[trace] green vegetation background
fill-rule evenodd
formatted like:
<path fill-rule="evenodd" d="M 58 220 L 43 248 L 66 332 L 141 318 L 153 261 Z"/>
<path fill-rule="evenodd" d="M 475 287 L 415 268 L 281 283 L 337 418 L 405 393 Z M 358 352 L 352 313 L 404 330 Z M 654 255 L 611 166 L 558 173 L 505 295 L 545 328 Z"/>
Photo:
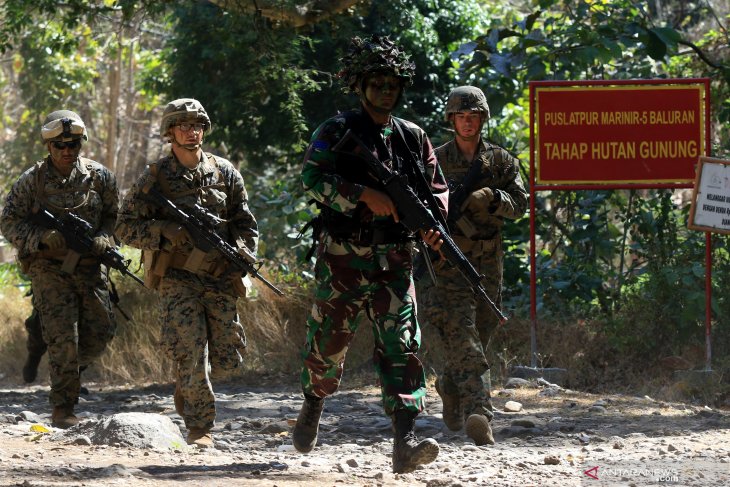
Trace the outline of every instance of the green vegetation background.
<path fill-rule="evenodd" d="M 287 289 L 287 299 L 275 299 L 263 292 L 241 307 L 251 343 L 247 373 L 295 374 L 312 281 L 311 263 L 302 261 L 310 238 L 297 239 L 298 230 L 313 215 L 296 179 L 308 136 L 323 119 L 357 102 L 342 92 L 335 74 L 351 36 L 389 35 L 413 54 L 418 75 L 397 114 L 423 125 L 437 145 L 451 136 L 441 113 L 447 92 L 457 84 L 475 84 L 485 91 L 493 114 L 484 134 L 521 158 L 523 178 L 528 181 L 529 147 L 528 81 L 708 77 L 712 87 L 712 156 L 724 158 L 730 154 L 730 65 L 728 1 L 534 0 L 495 2 L 468 0 L 379 0 L 346 2 L 258 0 L 258 13 L 237 2 L 123 0 L 87 1 L 7 0 L 0 7 L 0 180 L 6 191 L 19 174 L 45 154 L 37 133 L 45 113 L 62 107 L 77 110 L 88 124 L 91 139 L 83 151 L 114 170 L 124 192 L 146 164 L 165 153 L 157 129 L 163 104 L 184 95 L 201 100 L 211 116 L 214 130 L 206 139 L 207 149 L 231 159 L 243 172 L 262 234 L 262 252 L 268 274 Z M 572 386 L 595 389 L 644 385 L 661 388 L 670 382 L 672 369 L 705 367 L 704 234 L 686 229 L 689 196 L 680 190 L 545 192 L 536 195 L 538 261 L 539 366 L 569 367 Z M 159 360 L 155 347 L 158 332 L 154 296 L 118 278 L 124 308 L 134 316 L 130 323 L 120 319 L 120 334 L 110 352 L 90 376 L 110 382 L 169 380 L 169 364 Z M 495 379 L 510 365 L 530 363 L 529 328 L 528 219 L 506 224 L 505 303 L 512 320 L 500 331 L 491 353 Z M 3 265 L 0 295 L 6 326 L 0 330 L 0 369 L 8 381 L 18 380 L 24 349 L 22 322 L 30 307 L 13 264 Z M 730 301 L 724 293 L 730 275 L 727 236 L 713 235 L 713 368 L 722 372 L 730 367 Z M 362 331 L 348 361 L 354 368 L 370 359 L 369 331 Z M 425 361 L 440 361 L 438 344 L 426 329 Z M 301 12 L 302 24 L 295 27 L 285 13 Z"/>

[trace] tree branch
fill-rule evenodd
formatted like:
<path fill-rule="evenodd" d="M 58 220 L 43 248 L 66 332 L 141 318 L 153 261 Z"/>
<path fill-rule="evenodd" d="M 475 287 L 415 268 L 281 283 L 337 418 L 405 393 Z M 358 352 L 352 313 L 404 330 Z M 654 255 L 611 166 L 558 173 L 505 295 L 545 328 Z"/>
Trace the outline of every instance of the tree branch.
<path fill-rule="evenodd" d="M 358 3 L 364 0 L 314 0 L 302 6 L 284 7 L 279 0 L 208 0 L 213 4 L 218 5 L 221 9 L 242 13 L 259 13 L 264 17 L 271 20 L 280 22 L 288 26 L 299 27 L 316 23 L 344 11 Z"/>
<path fill-rule="evenodd" d="M 715 69 L 721 69 L 723 66 L 715 63 L 709 59 L 703 51 L 699 47 L 692 43 L 684 40 L 678 40 L 678 44 L 684 45 L 691 48 L 698 56 L 701 60 L 711 67 Z"/>

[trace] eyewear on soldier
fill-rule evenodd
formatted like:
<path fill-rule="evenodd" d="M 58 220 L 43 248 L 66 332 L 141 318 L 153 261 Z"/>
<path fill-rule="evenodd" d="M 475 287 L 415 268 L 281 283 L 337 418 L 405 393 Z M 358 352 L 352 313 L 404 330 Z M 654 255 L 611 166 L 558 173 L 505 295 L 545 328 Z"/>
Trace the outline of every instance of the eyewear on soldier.
<path fill-rule="evenodd" d="M 184 122 L 176 125 L 182 132 L 188 132 L 192 130 L 196 132 L 202 132 L 205 126 L 203 123 L 192 123 Z"/>
<path fill-rule="evenodd" d="M 63 150 L 67 148 L 72 149 L 77 149 L 81 147 L 81 139 L 77 139 L 72 141 L 66 142 L 53 141 L 51 143 L 54 148 L 58 150 Z"/>

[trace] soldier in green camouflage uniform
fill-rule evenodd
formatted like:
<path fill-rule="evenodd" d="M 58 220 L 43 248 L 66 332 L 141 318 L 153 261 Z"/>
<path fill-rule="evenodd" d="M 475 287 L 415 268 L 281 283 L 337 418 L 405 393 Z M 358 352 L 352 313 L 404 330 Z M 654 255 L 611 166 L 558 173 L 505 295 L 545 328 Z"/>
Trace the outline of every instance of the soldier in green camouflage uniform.
<path fill-rule="evenodd" d="M 464 86 L 453 89 L 447 101 L 446 120 L 451 122 L 455 130 L 455 138 L 436 149 L 437 157 L 451 188 L 461 184 L 473 164 L 479 169 L 470 193 L 463 203 L 459 220 L 449 223 L 453 239 L 478 271 L 486 277 L 483 281 L 486 293 L 501 308 L 503 255 L 501 231 L 505 218 L 516 219 L 526 212 L 528 196 L 520 176 L 518 161 L 502 148 L 481 139 L 481 130 L 490 113 L 485 96 L 478 87 Z M 445 359 L 444 368 L 437 381 L 437 390 L 442 398 L 444 421 L 449 428 L 456 431 L 466 424 L 466 434 L 478 444 L 493 444 L 494 440 L 489 422 L 493 418 L 490 394 L 489 365 L 485 356 L 491 338 L 500 321 L 483 301 L 476 299 L 469 285 L 455 268 L 442 267 L 438 271 L 438 287 L 433 287 L 427 280 L 418 282 L 421 301 L 420 317 L 424 324 L 434 327 L 442 339 Z M 452 207 L 450 217 L 455 213 Z"/>
<path fill-rule="evenodd" d="M 326 121 L 315 131 L 304 160 L 301 178 L 304 188 L 320 205 L 321 231 L 318 235 L 315 302 L 307 322 L 308 333 L 303 353 L 304 363 L 301 379 L 305 399 L 293 433 L 293 444 L 300 452 L 309 452 L 316 445 L 319 421 L 325 398 L 337 391 L 343 372 L 345 355 L 361 320 L 366 317 L 372 322 L 375 339 L 374 362 L 379 375 L 385 412 L 394 420 L 393 472 L 407 472 L 434 460 L 438 453 L 438 444 L 432 439 L 418 440 L 413 430 L 416 415 L 423 410 L 426 390 L 423 367 L 417 355 L 421 338 L 416 315 L 416 299 L 412 273 L 412 252 L 415 238 L 399 221 L 397 211 L 381 183 L 370 176 L 364 162 L 351 155 L 334 152 L 333 148 L 348 129 L 353 131 L 374 155 L 393 169 L 409 174 L 409 151 L 417 153 L 424 167 L 410 170 L 409 184 L 415 188 L 415 170 L 425 175 L 424 190 L 434 193 L 441 207 L 432 210 L 445 212 L 448 191 L 428 137 L 417 125 L 389 115 L 414 74 L 414 66 L 405 53 L 389 39 L 375 36 L 367 40 L 353 38 L 340 75 L 348 87 L 360 97 L 361 109 L 340 114 Z M 440 244 L 439 233 L 425 228 L 424 240 L 436 249 Z"/>
<path fill-rule="evenodd" d="M 0 221 L 0 228 L 7 239 L 16 247 L 21 264 L 31 280 L 34 296 L 34 304 L 38 311 L 45 341 L 48 345 L 49 364 L 51 383 L 50 401 L 53 406 L 52 423 L 65 429 L 79 422 L 73 412 L 80 390 L 80 372 L 102 353 L 114 335 L 116 327 L 107 286 L 106 272 L 98 257 L 115 244 L 112 237 L 118 204 L 118 195 L 115 177 L 108 169 L 93 161 L 79 156 L 83 140 L 87 140 L 86 128 L 80 117 L 72 111 L 61 110 L 48 114 L 40 134 L 49 151 L 49 156 L 22 174 L 9 193 Z M 93 253 L 81 256 L 69 250 L 62 234 L 56 230 L 46 229 L 30 221 L 32 214 L 44 208 L 59 218 L 71 212 L 92 225 Z"/>
<path fill-rule="evenodd" d="M 175 404 L 189 431 L 187 443 L 208 448 L 214 444 L 210 432 L 215 420 L 215 398 L 210 380 L 234 369 L 241 364 L 246 345 L 246 338 L 236 310 L 237 297 L 244 293 L 241 273 L 233 273 L 218 251 L 205 252 L 195 247 L 187 230 L 172 220 L 145 196 L 145 190 L 153 186 L 177 206 L 187 212 L 199 204 L 208 214 L 217 234 L 240 250 L 249 254 L 256 251 L 258 243 L 257 223 L 248 206 L 248 198 L 241 173 L 227 160 L 202 151 L 203 134 L 211 128 L 211 122 L 203 107 L 196 99 L 184 98 L 169 103 L 163 113 L 160 131 L 161 137 L 171 142 L 171 153 L 148 166 L 123 201 L 116 228 L 119 236 L 127 244 L 143 250 L 146 283 L 159 291 L 162 320 L 162 350 L 174 361 L 176 377 Z"/>

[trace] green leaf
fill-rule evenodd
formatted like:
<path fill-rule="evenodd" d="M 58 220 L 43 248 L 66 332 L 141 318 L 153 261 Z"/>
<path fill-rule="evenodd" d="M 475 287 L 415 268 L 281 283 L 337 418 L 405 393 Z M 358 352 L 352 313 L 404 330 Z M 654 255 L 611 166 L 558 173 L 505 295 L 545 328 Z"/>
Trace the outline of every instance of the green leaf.
<path fill-rule="evenodd" d="M 506 77 L 511 77 L 510 71 L 511 55 L 509 54 L 504 55 L 495 53 L 490 56 L 490 62 L 496 71 Z"/>
<path fill-rule="evenodd" d="M 653 59 L 658 60 L 662 60 L 666 56 L 667 50 L 667 46 L 665 42 L 655 33 L 651 29 L 647 32 L 648 38 L 647 36 L 646 46 L 648 55 Z"/>
<path fill-rule="evenodd" d="M 470 54 L 475 50 L 478 45 L 477 42 L 472 41 L 460 45 L 459 48 L 451 53 L 451 59 L 455 60 L 462 56 Z"/>

